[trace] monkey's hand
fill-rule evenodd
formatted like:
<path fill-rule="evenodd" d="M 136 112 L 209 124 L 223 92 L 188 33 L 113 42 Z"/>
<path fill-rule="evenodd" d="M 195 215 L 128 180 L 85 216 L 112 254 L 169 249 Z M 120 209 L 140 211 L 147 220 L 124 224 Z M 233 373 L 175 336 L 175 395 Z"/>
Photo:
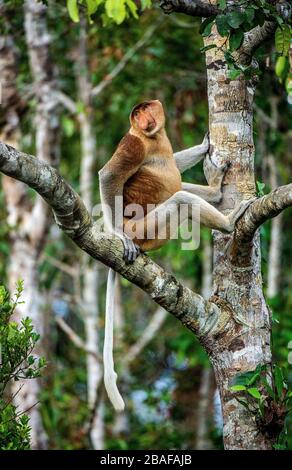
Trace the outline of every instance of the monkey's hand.
<path fill-rule="evenodd" d="M 139 255 L 140 253 L 140 249 L 127 234 L 120 230 L 118 230 L 114 232 L 117 237 L 120 238 L 124 246 L 124 252 L 123 257 L 124 261 L 128 264 L 133 263 Z"/>
<path fill-rule="evenodd" d="M 230 161 L 223 165 L 219 166 L 218 166 L 213 162 L 210 156 L 211 155 L 207 155 L 204 161 L 203 167 L 205 176 L 208 183 L 211 187 L 221 190 L 222 182 L 225 174 L 227 170 L 230 166 Z"/>
<path fill-rule="evenodd" d="M 201 145 L 202 149 L 202 153 L 206 153 L 205 154 L 208 152 L 210 145 L 210 143 L 209 132 L 207 132 L 204 137 L 203 141 Z"/>

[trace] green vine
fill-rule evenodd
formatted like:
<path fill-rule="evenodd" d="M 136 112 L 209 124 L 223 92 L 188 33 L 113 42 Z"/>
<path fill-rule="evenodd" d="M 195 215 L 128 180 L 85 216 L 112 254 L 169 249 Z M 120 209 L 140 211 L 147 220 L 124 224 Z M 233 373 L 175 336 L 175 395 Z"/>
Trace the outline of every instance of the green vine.
<path fill-rule="evenodd" d="M 275 442 L 274 449 L 286 449 L 286 438 L 287 432 L 285 423 L 287 415 L 292 411 L 292 391 L 289 391 L 287 383 L 284 377 L 283 370 L 278 366 L 273 364 L 271 370 L 265 365 L 260 365 L 253 371 L 249 371 L 235 376 L 230 390 L 236 393 L 235 397 L 237 401 L 249 411 L 254 417 L 260 430 Z"/>

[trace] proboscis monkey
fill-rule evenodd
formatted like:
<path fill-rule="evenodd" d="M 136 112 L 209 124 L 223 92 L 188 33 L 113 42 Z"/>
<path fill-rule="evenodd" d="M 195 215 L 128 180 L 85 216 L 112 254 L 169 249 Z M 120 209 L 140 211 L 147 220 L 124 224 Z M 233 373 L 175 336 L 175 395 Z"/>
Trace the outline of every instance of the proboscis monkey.
<path fill-rule="evenodd" d="M 227 166 L 216 167 L 207 155 L 204 164 L 204 172 L 209 186 L 204 186 L 181 182 L 181 173 L 198 163 L 206 154 L 209 148 L 209 139 L 207 134 L 202 144 L 174 154 L 165 130 L 165 116 L 162 104 L 157 99 L 136 105 L 130 115 L 131 128 L 120 142 L 113 156 L 99 172 L 101 198 L 106 229 L 120 238 L 124 246 L 124 260 L 128 263 L 134 262 L 140 252 L 154 250 L 161 247 L 170 237 L 170 217 L 173 212 L 179 212 L 182 205 L 188 208 L 180 219 L 180 223 L 191 217 L 198 217 L 198 211 L 193 212 L 191 207 L 199 207 L 200 222 L 207 227 L 225 232 L 232 232 L 238 219 L 243 213 L 251 201 L 244 200 L 228 215 L 224 215 L 210 204 L 220 202 L 222 195 L 222 182 Z M 114 370 L 113 353 L 113 321 L 115 272 L 110 269 L 108 278 L 104 351 L 104 382 L 109 397 L 115 409 L 119 411 L 124 410 L 124 403 L 116 384 L 117 375 Z M 129 216 L 125 216 L 125 208 L 132 204 L 138 204 L 143 208 L 144 214 L 134 221 Z M 142 237 L 133 239 L 133 226 L 137 233 L 143 233 Z M 118 195 L 122 205 L 118 209 L 115 203 Z M 157 220 L 161 220 L 164 225 L 157 230 Z M 164 239 L 159 235 L 162 228 L 165 232 Z M 147 238 L 147 233 L 154 233 L 155 237 Z"/>

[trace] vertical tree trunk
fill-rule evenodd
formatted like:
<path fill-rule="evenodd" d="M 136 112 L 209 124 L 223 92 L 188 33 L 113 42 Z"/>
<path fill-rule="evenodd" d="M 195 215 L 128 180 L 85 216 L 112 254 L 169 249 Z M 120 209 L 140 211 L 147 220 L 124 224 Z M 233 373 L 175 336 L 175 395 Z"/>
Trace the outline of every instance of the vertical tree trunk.
<path fill-rule="evenodd" d="M 25 280 L 22 309 L 16 311 L 15 317 L 19 321 L 23 317 L 30 316 L 37 331 L 43 336 L 44 332 L 43 304 L 44 300 L 39 288 L 38 275 L 38 265 L 39 257 L 44 246 L 48 228 L 48 208 L 39 196 L 33 205 L 28 197 L 25 189 L 20 183 L 7 179 L 4 186 L 9 210 L 9 223 L 17 222 L 17 229 L 11 233 L 10 262 L 8 269 L 9 287 L 13 291 L 16 281 L 20 278 Z M 56 166 L 59 156 L 58 132 L 59 124 L 56 110 L 57 104 L 54 97 L 55 85 L 53 70 L 49 57 L 49 51 L 50 37 L 47 30 L 46 21 L 46 6 L 33 0 L 26 0 L 25 5 L 25 25 L 26 37 L 35 94 L 37 99 L 37 109 L 35 118 L 36 128 L 36 152 L 39 158 L 43 159 Z M 31 442 L 32 448 L 47 448 L 47 438 L 43 428 L 40 412 L 37 404 L 40 387 L 39 381 L 34 379 L 30 381 L 18 382 L 13 385 L 14 393 L 22 385 L 20 392 L 16 395 L 15 403 L 22 410 L 28 410 L 31 428 Z M 43 353 L 42 343 L 36 352 Z"/>
<path fill-rule="evenodd" d="M 86 340 L 86 346 L 88 350 L 93 351 L 95 355 L 87 354 L 87 382 L 88 404 L 93 413 L 93 420 L 91 424 L 90 435 L 93 448 L 101 451 L 104 447 L 104 406 L 102 397 L 96 410 L 92 409 L 96 406 L 97 389 L 102 379 L 102 367 L 97 358 L 100 352 L 98 329 L 99 315 L 99 271 L 97 262 L 91 262 L 86 254 L 83 258 L 83 278 L 82 301 L 84 312 L 84 316 Z M 96 141 L 93 129 L 93 109 L 91 99 L 91 84 L 88 72 L 87 51 L 86 39 L 87 41 L 86 22 L 82 19 L 80 25 L 80 36 L 77 60 L 76 78 L 77 80 L 79 100 L 82 104 L 82 111 L 79 115 L 80 128 L 81 132 L 81 158 L 80 181 L 80 192 L 87 209 L 91 213 L 93 206 L 93 197 L 94 183 L 97 173 L 96 167 L 97 156 Z"/>
<path fill-rule="evenodd" d="M 208 435 L 208 423 L 209 415 L 208 410 L 210 403 L 210 393 L 212 385 L 212 378 L 213 372 L 211 368 L 205 368 L 202 369 L 200 380 L 200 384 L 198 396 L 197 413 L 197 422 L 196 449 L 199 450 L 203 450 L 210 449 L 211 444 Z M 202 286 L 201 293 L 204 298 L 208 300 L 211 295 L 212 287 L 212 257 L 213 251 L 210 239 L 205 237 L 202 241 Z"/>
<path fill-rule="evenodd" d="M 206 344 L 214 370 L 221 397 L 224 420 L 224 443 L 226 449 L 269 449 L 273 443 L 259 431 L 251 414 L 238 403 L 230 389 L 232 379 L 236 374 L 255 369 L 258 364 L 271 364 L 270 333 L 270 318 L 262 290 L 260 247 L 259 233 L 252 242 L 241 247 L 233 244 L 233 250 L 228 249 L 228 241 L 233 237 L 214 231 L 214 301 L 220 305 L 224 316 L 224 308 L 232 308 L 235 327 L 233 331 L 225 330 L 212 346 Z M 217 49 L 210 49 L 206 54 L 211 152 L 213 160 L 218 164 L 230 161 L 232 165 L 226 176 L 223 189 L 224 201 L 218 208 L 222 211 L 228 211 L 243 198 L 249 198 L 255 194 L 253 130 L 253 101 L 254 89 L 253 84 L 241 76 L 237 80 L 230 81 L 223 52 Z M 222 46 L 223 40 L 214 29 L 211 35 L 204 44 L 216 43 Z"/>
<path fill-rule="evenodd" d="M 270 299 L 274 297 L 279 293 L 280 280 L 281 262 L 282 231 L 283 214 L 282 213 L 271 220 L 271 236 L 268 263 L 268 272 L 267 295 Z M 275 156 L 271 154 L 267 156 L 267 163 L 269 168 L 270 184 L 271 190 L 275 189 L 279 184 Z M 278 128 L 279 121 L 278 110 L 278 105 L 279 99 L 276 95 L 271 98 L 271 128 L 276 131 Z"/>
<path fill-rule="evenodd" d="M 202 242 L 202 285 L 201 294 L 205 299 L 209 299 L 211 295 L 212 289 L 212 282 L 213 260 L 213 249 L 212 244 L 209 238 L 204 238 Z"/>
<path fill-rule="evenodd" d="M 210 449 L 211 444 L 208 435 L 208 424 L 209 414 L 208 412 L 210 404 L 210 392 L 212 384 L 212 368 L 203 368 L 202 371 L 200 381 L 200 386 L 198 396 L 197 424 L 196 449 L 199 450 L 205 450 Z"/>

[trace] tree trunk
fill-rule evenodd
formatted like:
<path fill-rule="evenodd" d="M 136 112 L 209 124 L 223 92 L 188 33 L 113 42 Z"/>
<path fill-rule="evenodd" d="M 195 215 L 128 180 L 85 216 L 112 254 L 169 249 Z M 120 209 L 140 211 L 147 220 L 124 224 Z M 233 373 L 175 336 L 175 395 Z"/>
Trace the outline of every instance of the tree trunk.
<path fill-rule="evenodd" d="M 231 307 L 236 327 L 233 332 L 225 331 L 213 345 L 205 344 L 214 368 L 217 383 L 220 391 L 224 420 L 224 443 L 226 449 L 270 449 L 273 443 L 259 431 L 251 414 L 238 403 L 230 389 L 232 379 L 236 374 L 255 369 L 258 364 L 271 364 L 270 331 L 270 318 L 263 294 L 262 287 L 260 246 L 259 232 L 255 235 L 253 242 L 238 247 L 234 242 L 228 249 L 228 242 L 234 235 L 227 235 L 214 231 L 214 297 L 211 299 L 221 306 L 221 315 Z M 228 211 L 243 198 L 249 198 L 255 195 L 253 128 L 253 103 L 254 89 L 253 84 L 241 76 L 237 80 L 230 81 L 223 52 L 218 49 L 210 49 L 206 54 L 211 152 L 213 160 L 219 165 L 231 161 L 231 167 L 226 175 L 223 189 L 224 201 L 218 208 L 222 211 Z M 205 40 L 206 45 L 213 43 L 222 44 L 224 40 L 213 30 L 212 35 Z"/>
<path fill-rule="evenodd" d="M 198 396 L 197 423 L 196 450 L 207 450 L 211 448 L 211 444 L 208 435 L 208 424 L 209 414 L 210 396 L 210 392 L 212 385 L 212 375 L 213 377 L 212 369 L 206 367 L 202 369 L 200 380 L 200 384 Z"/>
<path fill-rule="evenodd" d="M 83 276 L 82 303 L 84 311 L 85 332 L 86 338 L 86 346 L 88 350 L 93 351 L 95 355 L 87 354 L 87 388 L 88 406 L 92 410 L 93 416 L 90 429 L 90 437 L 93 448 L 101 451 L 104 447 L 104 406 L 102 397 L 98 405 L 96 403 L 97 391 L 103 375 L 102 366 L 97 358 L 100 352 L 100 344 L 98 332 L 99 322 L 99 268 L 98 263 L 91 261 L 85 254 L 83 257 Z M 95 168 L 97 157 L 96 141 L 93 129 L 93 109 L 91 101 L 91 85 L 88 71 L 87 54 L 87 41 L 86 22 L 82 18 L 80 26 L 80 31 L 79 46 L 77 56 L 77 64 L 76 75 L 79 99 L 83 106 L 82 111 L 79 115 L 79 119 L 81 135 L 81 157 L 80 180 L 80 192 L 87 209 L 91 213 L 93 206 L 93 200 L 94 180 L 97 174 Z M 93 408 L 97 405 L 97 409 Z"/>
<path fill-rule="evenodd" d="M 268 265 L 268 270 L 267 293 L 268 298 L 273 298 L 278 295 L 280 283 L 281 263 L 282 232 L 282 228 L 283 214 L 281 213 L 271 221 L 271 237 L 269 250 Z M 275 189 L 278 185 L 278 178 L 275 158 L 273 155 L 269 155 L 267 163 L 269 167 L 270 173 L 270 183 L 271 189 Z"/>
<path fill-rule="evenodd" d="M 208 410 L 210 403 L 210 393 L 212 386 L 212 382 L 213 372 L 211 368 L 203 367 L 201 374 L 198 397 L 197 412 L 197 421 L 196 450 L 204 450 L 212 448 L 208 434 L 208 425 L 209 415 Z M 202 295 L 205 299 L 209 299 L 212 289 L 212 255 L 213 253 L 212 244 L 209 238 L 205 237 L 202 241 L 202 286 L 201 291 Z"/>

